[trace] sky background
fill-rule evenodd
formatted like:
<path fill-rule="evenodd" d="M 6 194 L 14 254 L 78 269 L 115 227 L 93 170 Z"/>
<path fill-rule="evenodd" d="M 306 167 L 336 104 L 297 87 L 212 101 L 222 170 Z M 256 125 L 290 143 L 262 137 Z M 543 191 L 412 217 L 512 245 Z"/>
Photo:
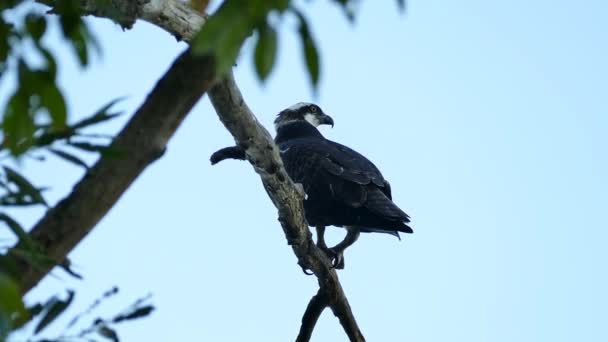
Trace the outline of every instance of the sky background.
<path fill-rule="evenodd" d="M 304 2 L 322 55 L 322 78 L 316 98 L 306 78 L 294 25 L 286 22 L 281 33 L 279 60 L 267 84 L 258 83 L 251 64 L 250 46 L 246 46 L 234 74 L 249 106 L 269 130 L 277 112 L 299 101 L 317 102 L 336 122 L 335 128 L 321 128 L 326 137 L 352 147 L 376 163 L 393 186 L 394 201 L 412 216 L 415 233 L 400 241 L 387 235 L 364 234 L 346 253 L 346 269 L 338 273 L 360 326 L 368 341 L 465 341 L 469 342 L 606 341 L 608 337 L 607 247 L 608 173 L 608 4 L 604 1 L 473 1 L 409 0 L 406 14 L 399 14 L 393 1 L 362 1 L 356 25 L 349 24 L 337 7 L 326 1 Z M 234 143 L 205 97 L 194 109 L 170 143 L 166 154 L 143 174 L 70 257 L 85 281 L 74 280 L 57 270 L 27 297 L 33 302 L 69 287 L 77 290 L 76 313 L 113 285 L 119 285 L 122 294 L 102 306 L 97 315 L 110 315 L 144 294 L 151 292 L 157 309 L 150 318 L 118 327 L 123 341 L 288 341 L 296 338 L 304 308 L 317 289 L 316 278 L 303 275 L 276 219 L 277 214 L 250 165 L 231 160 L 212 167 L 207 159 L 216 150 Z M 142 22 L 126 33 L 107 20 L 91 19 L 91 24 L 104 50 L 86 71 L 78 67 L 63 43 L 50 38 L 60 60 L 60 85 L 67 95 L 72 120 L 88 115 L 112 99 L 127 96 L 117 107 L 125 111 L 124 117 L 98 130 L 116 133 L 185 46 L 160 29 Z M 66 195 L 83 171 L 61 161 L 37 162 L 29 160 L 22 164 L 23 171 L 41 184 L 53 187 L 46 195 L 52 204 Z M 347 341 L 341 327 L 330 311 L 323 313 L 312 339 L 318 341 Z M 34 224 L 44 213 L 40 210 L 21 210 L 14 213 L 26 227 Z M 13 86 L 11 76 L 0 85 L 0 103 L 4 104 Z M 334 227 L 327 232 L 334 242 L 345 233 Z"/>

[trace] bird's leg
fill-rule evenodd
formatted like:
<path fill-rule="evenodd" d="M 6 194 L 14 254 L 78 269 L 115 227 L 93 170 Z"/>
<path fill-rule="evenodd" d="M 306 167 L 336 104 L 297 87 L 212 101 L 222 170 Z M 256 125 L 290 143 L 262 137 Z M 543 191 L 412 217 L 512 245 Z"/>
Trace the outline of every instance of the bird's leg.
<path fill-rule="evenodd" d="M 334 266 L 335 262 L 336 255 L 333 250 L 327 247 L 324 237 L 325 230 L 326 226 L 316 226 L 317 238 L 317 244 L 316 242 L 317 247 L 323 251 L 330 259 L 332 262 L 332 266 L 333 264 Z"/>
<path fill-rule="evenodd" d="M 323 226 L 316 226 L 317 238 L 317 247 L 318 247 L 324 251 L 328 249 L 324 239 L 325 228 L 327 227 Z"/>
<path fill-rule="evenodd" d="M 330 248 L 334 255 L 332 261 L 334 268 L 339 269 L 344 269 L 344 250 L 353 244 L 358 238 L 360 234 L 360 229 L 354 227 L 346 226 L 347 233 L 344 239 L 334 247 Z"/>

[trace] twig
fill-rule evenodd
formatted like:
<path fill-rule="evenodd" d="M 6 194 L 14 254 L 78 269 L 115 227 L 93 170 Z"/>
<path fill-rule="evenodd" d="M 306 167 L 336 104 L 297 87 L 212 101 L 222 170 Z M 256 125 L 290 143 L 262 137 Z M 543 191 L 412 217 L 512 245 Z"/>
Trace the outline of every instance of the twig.
<path fill-rule="evenodd" d="M 245 151 L 241 148 L 237 146 L 233 146 L 231 147 L 226 147 L 219 150 L 212 154 L 210 160 L 212 165 L 217 164 L 217 163 L 226 159 L 230 159 L 245 160 L 246 158 Z"/>
<path fill-rule="evenodd" d="M 325 292 L 319 289 L 318 293 L 314 296 L 311 299 L 302 318 L 302 324 L 299 333 L 297 337 L 296 342 L 306 342 L 310 341 L 311 336 L 315 326 L 319 318 L 323 311 L 329 304 L 329 299 Z"/>

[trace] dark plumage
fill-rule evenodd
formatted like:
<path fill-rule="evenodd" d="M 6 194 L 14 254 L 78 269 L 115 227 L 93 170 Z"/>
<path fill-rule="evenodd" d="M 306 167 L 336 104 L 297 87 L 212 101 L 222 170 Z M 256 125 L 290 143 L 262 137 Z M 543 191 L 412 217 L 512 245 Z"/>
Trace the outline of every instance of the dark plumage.
<path fill-rule="evenodd" d="M 315 126 L 322 124 L 333 124 L 333 120 L 314 104 L 299 103 L 281 112 L 275 121 L 277 132 L 275 140 L 279 148 L 287 172 L 294 182 L 302 185 L 307 196 L 303 203 L 308 224 L 316 227 L 318 232 L 318 245 L 333 257 L 336 267 L 343 267 L 342 251 L 357 240 L 359 232 L 376 232 L 387 233 L 399 237 L 399 232 L 412 233 L 412 229 L 407 224 L 410 220 L 408 215 L 392 202 L 391 188 L 375 165 L 359 153 L 347 147 L 324 138 Z M 333 248 L 327 248 L 323 238 L 324 228 L 329 225 L 345 227 L 348 232 L 345 239 Z"/>

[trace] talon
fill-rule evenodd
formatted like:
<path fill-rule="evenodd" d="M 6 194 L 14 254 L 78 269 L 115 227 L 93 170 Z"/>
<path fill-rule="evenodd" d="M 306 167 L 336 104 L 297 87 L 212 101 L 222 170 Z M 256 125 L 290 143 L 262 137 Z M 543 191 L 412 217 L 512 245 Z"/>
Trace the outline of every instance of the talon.
<path fill-rule="evenodd" d="M 302 270 L 305 275 L 313 275 L 315 274 L 311 271 L 309 272 L 310 269 L 300 263 L 298 263 L 300 266 Z"/>
<path fill-rule="evenodd" d="M 329 258 L 332 264 L 333 264 L 334 258 L 335 258 L 335 254 L 333 250 L 324 246 L 318 246 L 321 251 Z"/>
<path fill-rule="evenodd" d="M 302 266 L 302 270 L 304 274 L 310 276 L 310 275 L 314 275 L 314 274 L 311 270 L 309 273 L 308 269 L 307 269 L 303 267 Z"/>
<path fill-rule="evenodd" d="M 344 269 L 345 264 L 344 261 L 344 256 L 342 251 L 341 253 L 337 253 L 336 261 L 333 265 L 334 268 L 337 269 Z"/>
<path fill-rule="evenodd" d="M 332 253 L 333 251 L 334 256 L 332 259 L 332 268 L 337 269 L 344 269 L 344 257 L 343 252 L 336 252 L 335 250 L 331 249 Z"/>
<path fill-rule="evenodd" d="M 330 259 L 332 268 L 339 269 L 343 269 L 344 267 L 344 259 L 343 252 L 338 252 L 333 248 L 326 248 L 328 247 L 323 248 L 319 247 L 326 255 L 329 259 Z"/>

